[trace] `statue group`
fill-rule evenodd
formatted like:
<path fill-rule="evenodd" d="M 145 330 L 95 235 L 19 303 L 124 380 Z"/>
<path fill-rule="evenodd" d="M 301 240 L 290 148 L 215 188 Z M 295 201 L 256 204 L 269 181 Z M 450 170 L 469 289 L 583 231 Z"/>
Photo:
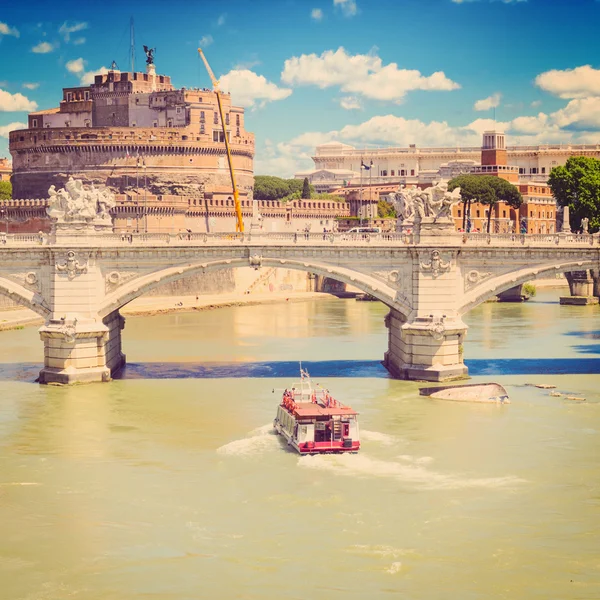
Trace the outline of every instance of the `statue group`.
<path fill-rule="evenodd" d="M 388 195 L 388 199 L 392 202 L 396 210 L 399 225 L 411 225 L 422 221 L 427 218 L 431 218 L 434 223 L 441 222 L 447 222 L 451 220 L 451 210 L 453 205 L 461 201 L 460 187 L 450 192 L 446 182 L 439 182 L 434 186 L 425 189 L 409 188 L 401 184 L 398 191 Z"/>
<path fill-rule="evenodd" d="M 110 209 L 116 205 L 114 194 L 104 186 L 97 188 L 92 184 L 89 189 L 85 189 L 81 180 L 74 180 L 71 176 L 63 189 L 56 190 L 54 184 L 48 189 L 49 205 L 46 213 L 54 220 L 60 223 L 85 222 L 98 221 L 109 224 L 111 223 Z"/>

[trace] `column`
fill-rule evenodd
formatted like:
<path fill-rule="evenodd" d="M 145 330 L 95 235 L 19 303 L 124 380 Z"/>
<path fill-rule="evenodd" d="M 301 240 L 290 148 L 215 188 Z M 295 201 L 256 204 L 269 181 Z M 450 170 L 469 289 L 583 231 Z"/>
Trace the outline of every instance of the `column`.
<path fill-rule="evenodd" d="M 463 361 L 463 343 L 467 328 L 457 311 L 463 284 L 457 263 L 458 251 L 450 247 L 436 247 L 429 244 L 425 247 L 415 248 L 413 253 L 412 300 L 413 311 L 407 316 L 392 308 L 385 321 L 389 331 L 389 344 L 384 363 L 393 376 L 405 379 L 432 381 L 445 381 L 467 377 L 468 370 Z M 421 229 L 421 239 L 429 241 Z M 440 235 L 437 243 L 446 236 Z"/>
<path fill-rule="evenodd" d="M 464 378 L 468 375 L 468 370 L 463 361 L 463 343 L 467 328 L 460 319 L 449 319 L 441 317 L 417 317 L 409 323 L 399 311 L 392 309 L 385 319 L 388 330 L 388 349 L 384 358 L 384 364 L 393 376 L 402 379 L 432 381 L 439 382 Z"/>
<path fill-rule="evenodd" d="M 98 303 L 105 293 L 105 282 L 96 261 L 95 253 L 86 249 L 78 249 L 75 245 L 72 249 L 58 249 L 53 252 L 53 264 L 49 265 L 48 299 L 52 312 L 46 323 L 39 329 L 40 337 L 44 344 L 44 366 L 39 377 L 40 383 L 51 383 L 68 384 L 80 382 L 108 381 L 126 362 L 121 350 L 121 331 L 124 326 L 124 320 L 117 310 L 104 317 L 98 316 Z"/>

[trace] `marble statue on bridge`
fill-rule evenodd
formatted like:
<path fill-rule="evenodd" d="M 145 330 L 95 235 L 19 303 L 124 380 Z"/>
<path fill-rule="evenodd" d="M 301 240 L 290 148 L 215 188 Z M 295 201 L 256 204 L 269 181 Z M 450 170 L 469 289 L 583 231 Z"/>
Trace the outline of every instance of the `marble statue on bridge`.
<path fill-rule="evenodd" d="M 434 186 L 425 189 L 413 188 L 407 188 L 401 184 L 396 192 L 387 196 L 396 209 L 398 220 L 397 230 L 405 231 L 417 224 L 428 220 L 435 224 L 452 224 L 451 213 L 452 206 L 461 201 L 460 187 L 451 192 L 448 191 L 448 186 L 446 182 L 439 182 Z"/>
<path fill-rule="evenodd" d="M 53 184 L 49 189 L 49 206 L 46 212 L 54 222 L 62 224 L 71 223 L 89 223 L 94 221 L 111 224 L 110 209 L 116 205 L 114 194 L 104 187 L 97 188 L 92 184 L 89 189 L 85 189 L 81 180 L 74 180 L 71 176 L 63 189 L 56 190 Z"/>

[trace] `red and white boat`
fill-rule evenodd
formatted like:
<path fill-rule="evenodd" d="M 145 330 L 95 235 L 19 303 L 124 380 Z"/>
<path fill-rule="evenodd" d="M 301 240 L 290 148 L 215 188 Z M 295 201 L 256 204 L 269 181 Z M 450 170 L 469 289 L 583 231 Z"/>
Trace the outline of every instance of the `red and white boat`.
<path fill-rule="evenodd" d="M 301 368 L 301 381 L 292 385 L 290 389 L 284 390 L 274 423 L 275 431 L 286 439 L 288 444 L 292 446 L 301 454 L 316 454 L 356 452 L 360 449 L 358 420 L 358 413 L 348 406 L 342 404 L 331 396 L 329 391 L 319 386 L 313 389 L 309 374 Z"/>

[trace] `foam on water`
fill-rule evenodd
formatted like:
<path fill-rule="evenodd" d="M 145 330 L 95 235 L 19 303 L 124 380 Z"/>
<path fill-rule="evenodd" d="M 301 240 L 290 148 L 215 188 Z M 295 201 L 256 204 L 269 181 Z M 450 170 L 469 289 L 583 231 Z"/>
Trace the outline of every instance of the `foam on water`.
<path fill-rule="evenodd" d="M 300 467 L 354 477 L 379 477 L 392 479 L 424 489 L 437 489 L 442 490 L 472 488 L 496 488 L 512 486 L 525 481 L 513 476 L 485 478 L 477 478 L 461 477 L 457 475 L 448 475 L 427 469 L 421 464 L 374 459 L 364 454 L 343 454 L 341 455 L 320 455 L 299 457 L 298 463 Z"/>
<path fill-rule="evenodd" d="M 398 438 L 394 437 L 394 436 L 378 432 L 361 429 L 360 432 L 360 437 L 362 441 L 366 441 L 379 443 L 386 446 L 392 446 L 398 444 L 399 442 Z"/>
<path fill-rule="evenodd" d="M 250 431 L 247 437 L 236 440 L 218 448 L 217 453 L 225 455 L 248 456 L 273 451 L 281 448 L 278 437 L 274 431 L 272 424 L 268 424 Z"/>

